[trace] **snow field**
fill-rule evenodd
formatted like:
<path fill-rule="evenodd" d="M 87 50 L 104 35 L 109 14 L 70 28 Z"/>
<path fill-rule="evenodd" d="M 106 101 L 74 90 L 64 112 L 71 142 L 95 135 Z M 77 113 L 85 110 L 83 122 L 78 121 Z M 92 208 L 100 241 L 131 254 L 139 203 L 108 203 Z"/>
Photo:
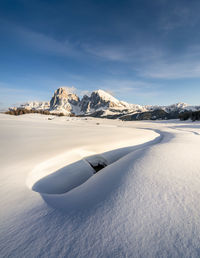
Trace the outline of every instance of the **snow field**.
<path fill-rule="evenodd" d="M 48 121 L 41 116 L 23 116 L 19 118 L 13 118 L 1 115 L 0 131 L 2 146 L 1 153 L 1 206 L 3 211 L 1 221 L 0 247 L 1 257 L 200 257 L 199 243 L 200 221 L 200 166 L 199 162 L 200 130 L 200 123 L 195 123 L 174 121 L 156 122 L 126 122 L 92 119 L 87 121 L 76 119 L 67 121 L 63 118 Z M 71 165 L 88 156 L 100 153 L 108 161 L 109 165 L 104 168 L 84 182 L 67 193 L 53 194 L 43 194 L 41 199 L 40 195 L 27 187 L 26 181 L 29 177 L 30 188 L 37 181 L 51 173 Z M 155 130 L 161 134 L 160 138 Z M 97 121 L 101 124 L 96 125 Z"/>

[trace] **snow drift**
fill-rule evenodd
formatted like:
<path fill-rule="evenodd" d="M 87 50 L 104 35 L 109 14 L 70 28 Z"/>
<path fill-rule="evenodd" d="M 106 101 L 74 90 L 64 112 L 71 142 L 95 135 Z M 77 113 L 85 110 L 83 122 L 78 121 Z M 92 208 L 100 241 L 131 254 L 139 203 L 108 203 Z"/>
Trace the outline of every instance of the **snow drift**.
<path fill-rule="evenodd" d="M 0 131 L 1 143 L 0 156 L 1 176 L 1 219 L 0 252 L 1 257 L 199 257 L 200 227 L 200 208 L 199 204 L 200 190 L 200 167 L 199 163 L 200 123 L 180 122 L 128 122 L 101 120 L 100 125 L 96 125 L 98 119 L 57 118 L 50 120 L 46 117 L 38 115 L 28 115 L 17 117 L 1 115 Z M 40 195 L 27 187 L 26 182 L 28 177 L 30 186 L 58 170 L 99 153 L 109 164 L 78 186 L 65 193 L 54 194 L 43 194 L 45 202 L 41 199 Z M 159 130 L 163 138 L 155 139 L 159 135 L 151 130 Z M 64 213 L 60 208 L 65 204 Z M 125 156 L 121 156 L 123 149 Z M 92 167 L 91 173 L 95 172 Z M 56 204 L 56 208 L 52 208 Z"/>
<path fill-rule="evenodd" d="M 121 148 L 100 154 L 90 156 L 66 166 L 46 176 L 41 178 L 37 181 L 31 185 L 29 180 L 29 187 L 31 186 L 32 190 L 40 193 L 43 199 L 49 204 L 55 208 L 57 208 L 67 212 L 73 209 L 79 210 L 82 207 L 88 207 L 87 200 L 88 202 L 88 195 L 94 196 L 97 193 L 93 192 L 89 193 L 89 188 L 90 187 L 86 188 L 86 193 L 77 194 L 76 189 L 74 190 L 75 194 L 69 194 L 70 191 L 86 182 L 90 178 L 99 171 L 104 172 L 104 168 L 113 164 L 118 160 L 130 153 L 138 150 L 143 149 L 159 142 L 162 140 L 162 135 L 155 138 L 156 139 L 143 144 L 132 147 Z M 109 189 L 112 189 L 112 183 L 114 179 L 109 177 L 111 176 L 105 174 L 105 185 L 109 185 Z M 79 205 L 74 205 L 75 203 L 79 203 Z M 83 200 L 84 195 L 87 197 Z M 73 202 L 73 206 L 71 206 L 71 202 Z M 117 176 L 113 174 L 114 178 Z M 98 184 L 98 180 L 97 182 L 94 184 Z M 95 198 L 95 202 L 98 202 Z M 43 174 L 43 171 L 40 172 Z M 105 192 L 105 186 L 104 189 Z"/>

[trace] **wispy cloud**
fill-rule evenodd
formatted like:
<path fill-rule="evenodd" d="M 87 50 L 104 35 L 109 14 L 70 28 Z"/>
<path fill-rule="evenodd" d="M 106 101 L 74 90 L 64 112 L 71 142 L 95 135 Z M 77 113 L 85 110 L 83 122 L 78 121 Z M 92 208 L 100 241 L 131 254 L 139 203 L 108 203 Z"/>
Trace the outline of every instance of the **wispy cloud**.
<path fill-rule="evenodd" d="M 77 56 L 77 51 L 73 45 L 73 44 L 68 41 L 70 40 L 59 41 L 51 37 L 44 34 L 28 30 L 29 29 L 20 28 L 22 29 L 18 29 L 18 38 L 19 36 L 21 40 L 24 40 L 25 44 L 42 51 L 47 52 L 51 54 L 57 55 L 68 56 Z"/>
<path fill-rule="evenodd" d="M 153 64 L 149 67 L 144 68 L 140 71 L 140 75 L 146 77 L 162 79 L 173 79 L 192 78 L 200 78 L 200 62 L 189 62 L 183 63 L 179 62 L 169 63 L 159 62 L 161 63 L 157 63 Z"/>
<path fill-rule="evenodd" d="M 67 39 L 62 41 L 57 40 L 50 36 L 27 29 L 27 28 L 9 24 L 12 32 L 19 41 L 26 46 L 33 48 L 44 53 L 66 57 L 70 56 L 74 58 L 96 58 L 105 61 L 117 62 L 123 65 L 128 65 L 128 69 L 132 69 L 135 73 L 141 77 L 150 78 L 167 79 L 190 78 L 200 78 L 200 46 L 188 46 L 184 53 L 176 53 L 168 51 L 166 48 L 154 45 L 150 43 L 147 45 L 145 41 L 139 45 L 137 43 L 127 44 L 109 44 L 97 43 L 93 44 L 82 42 L 72 42 Z M 181 13 L 187 13 L 187 10 L 183 9 Z"/>
<path fill-rule="evenodd" d="M 122 65 L 124 64 L 128 65 L 128 69 L 132 68 L 132 69 L 138 76 L 147 78 L 168 79 L 196 78 L 200 78 L 200 46 L 197 45 L 193 46 L 189 46 L 179 53 L 177 53 L 174 51 L 170 52 L 169 50 L 162 48 L 158 48 L 157 50 L 155 46 L 148 46 L 142 45 L 139 47 L 127 47 L 103 45 L 96 47 L 87 47 L 85 50 L 91 54 L 99 58 L 109 61 L 119 61 Z"/>
<path fill-rule="evenodd" d="M 5 20 L 0 20 L 3 25 L 1 29 L 6 30 L 12 36 L 15 41 L 20 43 L 20 45 L 28 47 L 30 47 L 33 49 L 54 55 L 64 56 L 64 57 L 68 56 L 72 56 L 75 57 L 80 56 L 79 46 L 79 42 L 72 42 L 67 38 L 63 40 L 59 40 L 47 34 L 42 33 L 28 28 L 27 27 L 14 24 Z"/>
<path fill-rule="evenodd" d="M 100 88 L 108 92 L 110 92 L 116 97 L 123 100 L 124 99 L 134 98 L 134 101 L 140 98 L 140 102 L 141 102 L 141 98 L 156 97 L 163 93 L 162 92 L 160 85 L 148 82 L 135 80 L 122 80 L 124 79 L 117 80 L 111 79 L 107 79 L 98 84 L 99 88 Z"/>
<path fill-rule="evenodd" d="M 126 61 L 129 59 L 126 52 L 128 51 L 123 49 L 124 48 L 114 46 L 106 45 L 98 45 L 94 46 L 90 45 L 84 45 L 84 50 L 89 54 L 95 57 L 103 58 L 104 59 L 114 61 Z"/>
<path fill-rule="evenodd" d="M 196 46 L 191 46 L 186 49 L 185 52 L 180 54 L 175 57 L 171 53 L 168 57 L 166 53 L 163 57 L 159 58 L 150 64 L 148 63 L 144 64 L 143 66 L 138 69 L 138 73 L 142 76 L 151 78 L 166 79 L 172 79 L 193 78 L 200 78 L 200 46 L 194 45 Z"/>
<path fill-rule="evenodd" d="M 163 30 L 170 32 L 177 29 L 188 27 L 192 28 L 194 26 L 199 22 L 199 14 L 198 16 L 199 10 L 199 3 L 198 1 L 194 1 L 189 3 L 187 1 L 186 4 L 182 2 L 173 3 L 173 7 L 169 4 L 166 12 L 166 8 L 163 9 L 163 13 L 160 15 L 158 27 L 159 27 Z M 164 3 L 166 7 L 166 5 L 169 2 L 165 3 Z"/>
<path fill-rule="evenodd" d="M 137 44 L 128 45 L 106 44 L 87 45 L 83 44 L 83 48 L 85 52 L 89 53 L 91 55 L 101 58 L 105 60 L 115 61 L 128 62 L 128 63 L 139 62 L 156 59 L 161 57 L 163 53 L 162 50 L 157 47 L 152 45 L 146 46 L 147 45 L 142 45 L 138 46 Z"/>

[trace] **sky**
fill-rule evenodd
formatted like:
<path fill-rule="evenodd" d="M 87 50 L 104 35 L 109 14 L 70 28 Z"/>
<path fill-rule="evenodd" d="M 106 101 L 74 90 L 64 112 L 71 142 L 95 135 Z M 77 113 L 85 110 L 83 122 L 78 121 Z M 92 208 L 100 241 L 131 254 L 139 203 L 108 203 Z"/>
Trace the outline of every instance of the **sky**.
<path fill-rule="evenodd" d="M 185 102 L 191 104 L 200 104 L 200 0 L 195 0 L 63 0 L 0 0 L 0 109 L 27 101 L 36 100 L 49 100 L 58 87 L 65 86 L 73 89 L 80 96 L 98 89 L 102 89 L 112 93 L 117 98 L 131 103 L 140 104 L 166 105 L 179 102 Z"/>

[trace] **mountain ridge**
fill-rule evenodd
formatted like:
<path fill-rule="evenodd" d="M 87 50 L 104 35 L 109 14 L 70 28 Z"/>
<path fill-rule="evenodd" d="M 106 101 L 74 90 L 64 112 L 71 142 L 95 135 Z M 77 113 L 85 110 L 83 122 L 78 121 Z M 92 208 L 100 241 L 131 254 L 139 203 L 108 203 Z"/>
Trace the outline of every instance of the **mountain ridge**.
<path fill-rule="evenodd" d="M 60 87 L 55 91 L 53 96 L 50 101 L 43 102 L 39 102 L 35 101 L 25 103 L 16 108 L 11 108 L 8 110 L 15 110 L 18 108 L 30 110 L 43 111 L 48 111 L 51 113 L 57 114 L 62 113 L 69 116 L 73 115 L 78 116 L 88 116 L 110 118 L 118 118 L 124 120 L 140 120 L 149 119 L 153 120 L 160 119 L 167 119 L 178 118 L 179 114 L 186 111 L 196 111 L 200 110 L 200 106 L 191 106 L 187 104 L 182 102 L 166 106 L 140 105 L 134 104 L 130 104 L 126 102 L 119 100 L 107 92 L 100 89 L 92 92 L 90 96 L 84 95 L 81 100 L 76 94 L 69 92 L 65 87 Z"/>

